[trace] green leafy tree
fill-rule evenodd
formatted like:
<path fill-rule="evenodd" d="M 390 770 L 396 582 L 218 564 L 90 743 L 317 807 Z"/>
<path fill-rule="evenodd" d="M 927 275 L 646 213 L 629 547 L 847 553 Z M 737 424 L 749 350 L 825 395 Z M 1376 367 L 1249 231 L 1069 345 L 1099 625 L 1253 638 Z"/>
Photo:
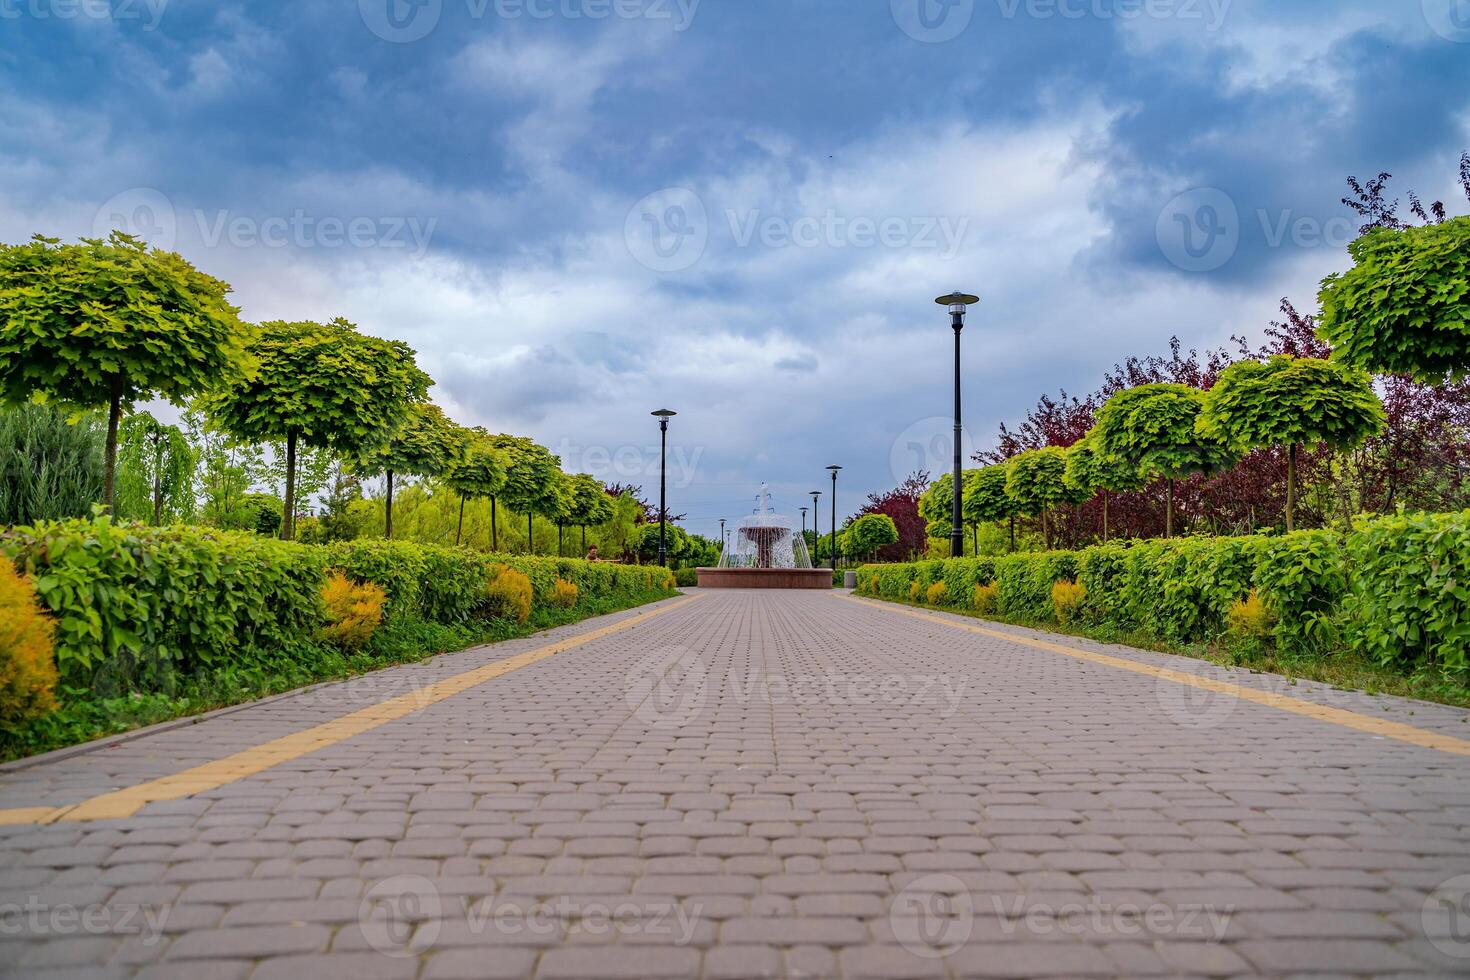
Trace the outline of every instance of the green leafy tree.
<path fill-rule="evenodd" d="M 1387 421 L 1382 403 L 1373 390 L 1368 373 L 1337 362 L 1279 354 L 1266 361 L 1239 361 L 1226 369 L 1206 396 L 1196 427 L 1201 434 L 1224 444 L 1240 455 L 1255 449 L 1287 445 L 1287 492 L 1285 514 L 1287 531 L 1294 530 L 1298 454 L 1303 445 L 1325 444 L 1336 450 L 1352 450 L 1382 431 Z"/>
<path fill-rule="evenodd" d="M 1179 384 L 1159 383 L 1138 386 L 1115 393 L 1098 412 L 1091 440 L 1107 467 L 1134 471 L 1147 481 L 1167 480 L 1166 536 L 1173 535 L 1175 481 L 1196 472 L 1211 473 L 1228 466 L 1235 460 L 1229 449 L 1217 440 L 1196 431 L 1196 421 L 1204 405 L 1204 392 Z"/>
<path fill-rule="evenodd" d="M 184 429 L 196 461 L 195 487 L 198 494 L 200 515 L 203 521 L 216 527 L 235 528 L 254 528 L 256 523 L 251 515 L 241 510 L 242 500 L 256 484 L 266 481 L 267 469 L 261 447 L 241 442 L 211 423 L 200 409 L 192 408 L 184 414 Z"/>
<path fill-rule="evenodd" d="M 467 439 L 466 430 L 449 420 L 439 407 L 429 403 L 416 403 L 409 406 L 404 418 L 386 443 L 369 448 L 355 455 L 353 466 L 360 473 L 371 476 L 384 475 L 386 479 L 385 514 L 385 538 L 393 538 L 393 492 L 395 475 L 430 477 L 442 475 L 463 452 Z"/>
<path fill-rule="evenodd" d="M 0 408 L 0 527 L 87 516 L 92 505 L 102 499 L 105 422 L 94 412 L 82 412 L 73 419 L 70 412 L 54 404 L 26 404 L 11 408 Z"/>
<path fill-rule="evenodd" d="M 162 525 L 166 520 L 182 522 L 190 518 L 195 508 L 194 477 L 196 462 L 193 450 L 182 430 L 175 426 L 162 424 L 147 411 L 128 415 L 121 423 L 116 494 L 116 511 L 124 518 L 148 521 L 155 525 Z"/>
<path fill-rule="evenodd" d="M 1100 491 L 1102 499 L 1102 539 L 1105 543 L 1110 537 L 1110 498 L 1113 493 L 1137 492 L 1147 484 L 1140 476 L 1137 469 L 1126 461 L 1103 455 L 1098 451 L 1093 432 L 1089 431 L 1087 435 L 1067 449 L 1067 466 L 1064 479 L 1075 502 L 1081 503 Z"/>
<path fill-rule="evenodd" d="M 39 235 L 24 245 L 0 245 L 0 396 L 15 403 L 41 396 L 87 407 L 107 407 L 103 501 L 110 508 L 115 501 L 117 437 L 122 414 L 135 400 L 161 396 L 178 400 L 211 387 L 225 385 L 249 363 L 241 354 L 247 331 L 227 299 L 229 285 L 197 270 L 178 254 L 149 248 L 134 237 L 115 232 L 106 240 L 88 238 L 69 246 Z"/>
<path fill-rule="evenodd" d="M 415 366 L 413 350 L 402 342 L 384 340 L 360 334 L 352 323 L 338 317 L 329 323 L 275 321 L 262 324 L 247 347 L 258 368 L 253 378 L 211 393 L 202 400 L 218 425 L 238 438 L 255 441 L 285 439 L 286 473 L 282 538 L 294 538 L 297 448 L 299 444 L 355 455 L 388 442 L 406 418 L 410 406 L 424 400 L 432 380 Z"/>
<path fill-rule="evenodd" d="M 1333 349 L 1333 357 L 1370 372 L 1408 375 L 1421 382 L 1433 384 L 1470 375 L 1470 217 L 1457 217 L 1441 223 L 1400 229 L 1381 228 L 1370 231 L 1348 246 L 1355 264 L 1351 270 L 1325 278 L 1319 296 L 1322 309 L 1317 332 Z"/>
<path fill-rule="evenodd" d="M 891 517 L 885 514 L 868 514 L 857 517 L 838 537 L 846 542 L 845 549 L 848 554 L 869 559 L 878 549 L 898 542 L 899 538 L 897 526 Z"/>
<path fill-rule="evenodd" d="M 942 475 L 931 484 L 919 498 L 918 507 L 920 515 L 926 522 L 926 533 L 929 538 L 942 539 L 950 539 L 952 534 L 953 512 L 953 474 L 947 473 Z M 962 507 L 962 520 L 964 516 Z"/>
<path fill-rule="evenodd" d="M 455 542 L 458 547 L 462 539 L 466 501 L 493 498 L 505 486 L 507 469 L 505 456 L 482 430 L 473 430 L 463 452 L 451 462 L 445 473 L 445 484 L 460 497 L 459 511 Z"/>
<path fill-rule="evenodd" d="M 1020 514 L 1040 518 L 1046 548 L 1051 548 L 1049 513 L 1056 507 L 1072 500 L 1073 496 L 1065 481 L 1067 460 L 1065 450 L 1052 446 L 1023 452 L 1012 458 L 1007 465 L 1006 492 Z"/>
<path fill-rule="evenodd" d="M 999 464 L 966 471 L 962 505 L 962 517 L 976 528 L 976 551 L 978 555 L 978 527 L 993 522 L 1005 521 L 1009 523 L 1010 551 L 1015 550 L 1015 518 L 1018 512 L 1015 503 L 1006 492 L 1007 465 Z"/>
<path fill-rule="evenodd" d="M 527 552 L 534 552 L 531 534 L 533 527 L 533 517 L 554 503 L 557 490 L 554 482 L 560 474 L 560 459 L 530 439 L 502 434 L 491 437 L 493 444 L 506 456 L 506 479 L 500 493 L 491 496 L 492 538 L 492 550 L 498 550 L 498 539 L 495 527 L 496 501 L 502 500 L 515 511 L 526 515 L 528 523 Z"/>
<path fill-rule="evenodd" d="M 587 554 L 586 530 L 590 526 L 600 525 L 612 520 L 614 513 L 614 499 L 609 496 L 603 483 L 589 474 L 576 474 L 570 478 L 571 505 L 567 523 L 581 529 L 581 554 Z"/>

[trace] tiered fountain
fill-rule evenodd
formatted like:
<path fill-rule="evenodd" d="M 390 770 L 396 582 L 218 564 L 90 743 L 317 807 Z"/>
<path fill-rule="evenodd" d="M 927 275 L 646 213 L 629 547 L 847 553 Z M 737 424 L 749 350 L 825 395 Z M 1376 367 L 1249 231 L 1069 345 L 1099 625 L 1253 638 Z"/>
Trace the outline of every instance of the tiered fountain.
<path fill-rule="evenodd" d="M 825 568 L 813 568 L 804 538 L 795 530 L 791 519 L 774 513 L 770 504 L 769 487 L 762 484 L 753 513 L 739 521 L 723 551 L 717 568 L 702 568 L 698 570 L 699 587 L 705 588 L 794 589 L 832 589 L 832 570 Z"/>

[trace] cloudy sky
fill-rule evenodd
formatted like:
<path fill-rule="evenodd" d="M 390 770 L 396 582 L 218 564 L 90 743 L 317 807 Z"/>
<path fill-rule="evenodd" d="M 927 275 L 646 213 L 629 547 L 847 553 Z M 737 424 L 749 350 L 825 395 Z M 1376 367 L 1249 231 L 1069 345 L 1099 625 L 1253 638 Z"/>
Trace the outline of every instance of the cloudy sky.
<path fill-rule="evenodd" d="M 1171 334 L 1200 346 L 1262 331 L 1284 295 L 1311 309 L 1320 277 L 1343 266 L 1354 223 L 1341 203 L 1344 175 L 1393 171 L 1395 189 L 1456 202 L 1455 161 L 1470 139 L 1470 0 L 546 0 L 0 0 L 0 235 L 15 242 L 39 231 L 72 239 L 120 226 L 172 247 L 231 284 L 248 320 L 351 318 L 366 332 L 407 340 L 438 383 L 433 397 L 461 422 L 532 436 L 562 454 L 565 467 L 657 490 L 656 408 L 671 407 L 671 506 L 703 533 L 746 512 L 763 479 L 786 511 L 827 485 L 826 464 L 842 463 L 841 511 L 915 467 L 947 465 L 952 335 L 932 297 L 958 287 L 982 295 L 963 336 L 967 439 L 981 449 L 1048 390 L 1089 391 L 1119 358 L 1164 350 Z"/>

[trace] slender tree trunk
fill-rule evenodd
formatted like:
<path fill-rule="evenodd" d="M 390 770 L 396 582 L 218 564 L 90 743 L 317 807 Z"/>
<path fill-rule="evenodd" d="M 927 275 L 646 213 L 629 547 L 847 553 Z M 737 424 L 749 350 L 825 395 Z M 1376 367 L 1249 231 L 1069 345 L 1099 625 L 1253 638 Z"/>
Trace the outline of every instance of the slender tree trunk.
<path fill-rule="evenodd" d="M 385 538 L 390 540 L 393 536 L 393 472 L 389 469 L 386 473 L 386 499 L 385 522 Z"/>
<path fill-rule="evenodd" d="M 457 548 L 461 544 L 466 500 L 465 496 L 461 493 L 457 530 L 455 543 Z"/>
<path fill-rule="evenodd" d="M 587 553 L 586 536 L 586 525 L 581 525 L 581 549 L 582 555 L 585 559 Z"/>
<path fill-rule="evenodd" d="M 107 512 L 112 512 L 115 502 L 116 462 L 123 382 L 121 375 L 115 375 L 110 380 L 109 416 L 105 447 L 103 505 Z"/>
<path fill-rule="evenodd" d="M 1104 489 L 1102 493 L 1103 513 L 1103 543 L 1107 543 L 1110 535 L 1109 518 L 1109 513 L 1110 495 L 1108 490 Z"/>
<path fill-rule="evenodd" d="M 1175 497 L 1175 480 L 1171 478 L 1167 484 L 1166 511 L 1166 538 L 1172 538 L 1173 534 L 1174 501 Z"/>
<path fill-rule="evenodd" d="M 972 525 L 972 553 L 978 556 L 978 524 Z"/>
<path fill-rule="evenodd" d="M 1288 448 L 1287 471 L 1287 492 L 1285 512 L 1286 528 L 1289 533 L 1294 530 L 1294 525 L 1296 490 L 1296 475 L 1298 448 L 1298 444 L 1292 443 Z"/>
<path fill-rule="evenodd" d="M 1015 537 L 1016 531 L 1016 517 L 1012 513 L 1009 523 L 1009 552 L 1014 553 L 1016 549 Z"/>
<path fill-rule="evenodd" d="M 527 517 L 528 523 L 528 532 L 527 553 L 534 555 L 533 520 L 534 514 L 528 509 Z"/>
<path fill-rule="evenodd" d="M 496 497 L 491 496 L 491 520 L 492 542 L 492 552 L 498 551 L 498 537 L 496 521 L 497 505 Z"/>
<path fill-rule="evenodd" d="M 161 470 L 163 461 L 163 452 L 161 438 L 158 433 L 153 433 L 152 439 L 154 446 L 153 512 L 153 526 L 160 526 L 162 522 L 163 499 Z"/>
<path fill-rule="evenodd" d="M 297 435 L 294 430 L 288 432 L 286 438 L 286 475 L 282 527 L 282 538 L 287 541 L 294 540 L 294 523 L 297 443 Z"/>
<path fill-rule="evenodd" d="M 1044 510 L 1040 516 L 1043 533 L 1044 543 L 1044 549 L 1048 551 L 1051 550 L 1051 528 L 1048 519 L 1048 513 Z"/>

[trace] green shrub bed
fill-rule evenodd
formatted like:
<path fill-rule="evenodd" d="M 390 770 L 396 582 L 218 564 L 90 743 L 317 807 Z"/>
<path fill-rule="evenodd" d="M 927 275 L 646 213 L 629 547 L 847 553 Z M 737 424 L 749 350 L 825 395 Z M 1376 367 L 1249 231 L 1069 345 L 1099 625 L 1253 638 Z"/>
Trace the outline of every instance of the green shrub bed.
<path fill-rule="evenodd" d="M 25 525 L 0 533 L 0 551 L 28 581 L 56 625 L 54 649 L 59 678 L 57 717 L 33 719 L 0 718 L 0 756 L 14 757 L 265 694 L 529 632 L 674 595 L 674 578 L 665 568 L 590 563 L 573 559 L 497 555 L 396 541 L 355 541 L 324 545 L 289 543 L 248 533 L 189 526 L 151 527 L 99 518 Z M 323 587 L 332 572 L 381 588 L 386 597 L 382 623 L 361 650 L 344 651 L 327 640 Z M 532 614 L 525 622 L 492 616 L 486 584 L 507 566 L 523 573 L 532 582 Z M 566 588 L 552 601 L 557 580 L 577 585 L 575 604 L 565 606 Z"/>
<path fill-rule="evenodd" d="M 1296 658 L 1328 657 L 1345 651 L 1397 674 L 1433 678 L 1462 687 L 1470 686 L 1470 511 L 1450 514 L 1414 514 L 1357 521 L 1352 530 L 1311 530 L 1276 536 L 1174 539 L 1108 543 L 1073 552 L 1050 552 L 865 566 L 858 573 L 858 594 L 897 601 L 926 603 L 932 593 L 938 606 L 974 611 L 977 586 L 995 586 L 979 600 L 999 618 L 1038 626 L 1057 622 L 1052 589 L 1057 582 L 1077 583 L 1086 595 L 1068 614 L 1073 622 L 1174 647 L 1224 642 L 1248 601 L 1263 606 L 1264 634 L 1271 653 Z M 930 586 L 941 581 L 947 588 L 932 592 Z"/>

